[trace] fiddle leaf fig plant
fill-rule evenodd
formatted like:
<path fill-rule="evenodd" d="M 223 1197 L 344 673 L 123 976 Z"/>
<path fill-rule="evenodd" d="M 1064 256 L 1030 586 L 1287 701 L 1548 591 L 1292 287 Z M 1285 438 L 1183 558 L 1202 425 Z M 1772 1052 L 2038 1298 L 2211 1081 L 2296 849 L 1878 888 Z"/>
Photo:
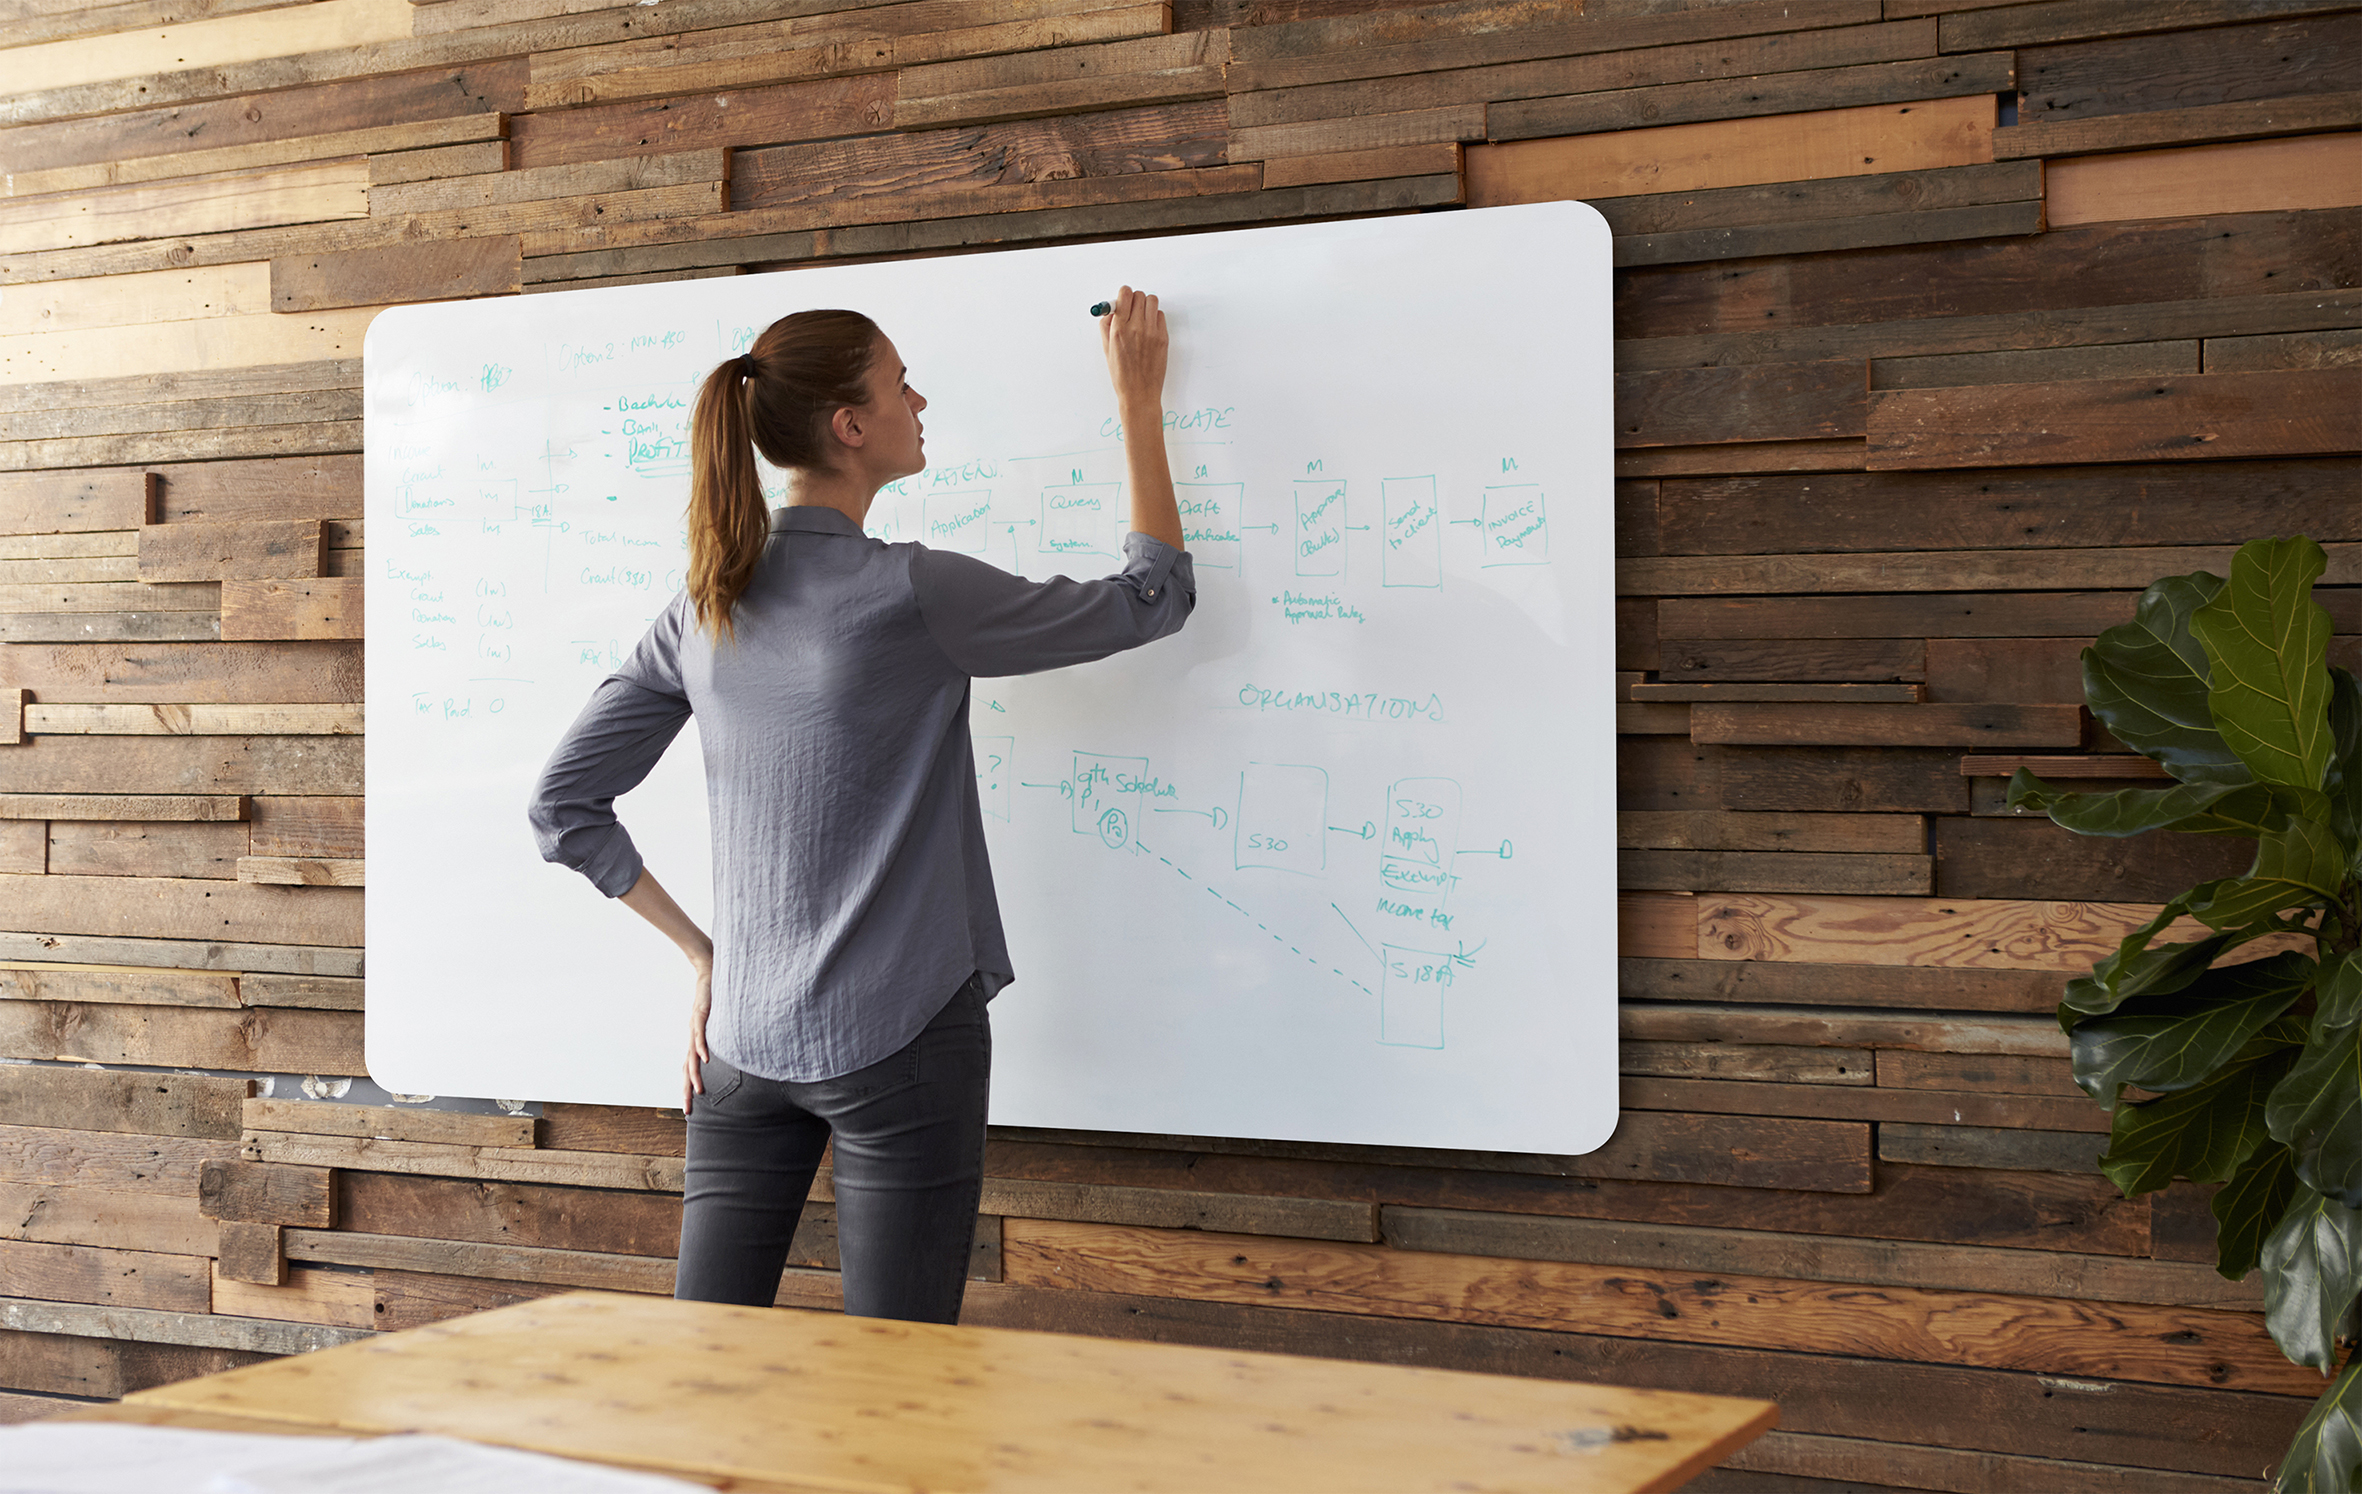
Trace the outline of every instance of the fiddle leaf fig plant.
<path fill-rule="evenodd" d="M 2162 765 L 2172 785 L 2095 794 L 2063 791 L 2021 768 L 2009 783 L 2009 802 L 2080 834 L 2119 837 L 2156 832 L 2241 836 L 2256 842 L 2248 872 L 2188 888 L 2066 988 L 2059 1010 L 2078 1085 L 2113 1113 L 2101 1169 L 2129 1198 L 2181 1179 L 2222 1184 L 2214 1199 L 2220 1274 L 2234 1280 L 2262 1271 L 2268 1329 L 2289 1359 L 2337 1375 L 2299 1431 L 2274 1481 L 2275 1494 L 2350 1494 L 2362 1469 L 2362 1353 L 2351 1350 L 2362 1306 L 2362 692 L 2351 673 L 2326 663 L 2331 619 L 2311 594 L 2327 563 L 2321 546 L 2301 536 L 2253 541 L 2236 552 L 2227 579 L 2203 572 L 2161 579 L 2143 594 L 2131 622 L 2105 631 L 2082 656 L 2087 705 L 2116 738 Z"/>

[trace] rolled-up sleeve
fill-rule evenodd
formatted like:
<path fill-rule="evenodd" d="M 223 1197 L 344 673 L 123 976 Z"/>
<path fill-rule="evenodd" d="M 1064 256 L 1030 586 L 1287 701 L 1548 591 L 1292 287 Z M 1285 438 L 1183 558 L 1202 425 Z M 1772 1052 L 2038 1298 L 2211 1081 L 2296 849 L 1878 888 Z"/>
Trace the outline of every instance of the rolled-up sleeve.
<path fill-rule="evenodd" d="M 976 677 L 1017 675 L 1086 662 L 1147 643 L 1180 630 L 1194 605 L 1194 577 L 1190 555 L 1136 530 L 1124 538 L 1125 568 L 1113 576 L 1089 581 L 1058 577 L 1034 582 L 967 555 L 914 547 L 910 574 L 920 613 L 931 636 L 959 670 Z"/>
<path fill-rule="evenodd" d="M 587 704 L 556 745 L 533 790 L 527 812 L 541 857 L 583 873 L 606 897 L 619 897 L 637 882 L 644 861 L 613 810 L 613 800 L 643 782 L 689 718 L 692 709 L 680 682 L 678 647 L 684 624 L 683 597 L 678 595 L 646 633 L 622 667 L 599 682 Z"/>

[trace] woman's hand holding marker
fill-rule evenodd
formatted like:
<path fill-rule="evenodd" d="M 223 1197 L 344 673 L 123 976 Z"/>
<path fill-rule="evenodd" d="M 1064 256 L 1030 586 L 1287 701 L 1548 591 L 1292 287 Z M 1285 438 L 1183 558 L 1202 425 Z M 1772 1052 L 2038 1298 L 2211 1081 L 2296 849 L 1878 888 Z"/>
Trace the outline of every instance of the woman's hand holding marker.
<path fill-rule="evenodd" d="M 1180 550 L 1185 545 L 1163 442 L 1163 390 L 1169 345 L 1165 320 L 1155 297 L 1122 286 L 1113 301 L 1100 303 L 1099 328 L 1124 435 L 1130 481 L 1130 527 Z"/>

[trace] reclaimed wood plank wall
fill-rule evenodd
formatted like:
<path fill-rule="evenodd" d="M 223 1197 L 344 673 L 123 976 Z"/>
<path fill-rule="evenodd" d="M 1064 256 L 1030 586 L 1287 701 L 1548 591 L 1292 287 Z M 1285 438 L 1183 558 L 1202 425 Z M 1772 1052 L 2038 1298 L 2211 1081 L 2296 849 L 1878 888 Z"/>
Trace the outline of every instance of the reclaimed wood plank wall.
<path fill-rule="evenodd" d="M 2328 544 L 2337 658 L 2362 666 L 2362 9 L 2314 0 L 1606 0 L 1401 7 L 1365 0 L 137 0 L 0 4 L 0 1067 L 0 1418 L 574 1287 L 669 1291 L 683 1131 L 677 1114 L 555 1104 L 515 1115 L 319 1099 L 363 1070 L 360 337 L 380 305 L 1037 242 L 1572 197 L 1595 201 L 1616 232 L 1624 1124 L 1606 1149 L 1577 1159 L 998 1130 L 969 1300 L 971 1322 L 1774 1397 L 1783 1426 L 1698 1485 L 1726 1491 L 2225 1491 L 2254 1488 L 2322 1382 L 2284 1362 L 2261 1328 L 2256 1287 L 2216 1278 L 2203 1189 L 2123 1201 L 2093 1167 L 2105 1116 L 2074 1089 L 2051 1010 L 2061 982 L 2180 885 L 2232 868 L 2224 847 L 2081 841 L 2005 810 L 1999 784 L 2018 762 L 2110 783 L 2142 769 L 2081 714 L 2076 651 L 2157 575 L 2222 564 L 2241 540 L 2301 530 Z M 837 1302 L 825 1174 L 780 1302 Z"/>

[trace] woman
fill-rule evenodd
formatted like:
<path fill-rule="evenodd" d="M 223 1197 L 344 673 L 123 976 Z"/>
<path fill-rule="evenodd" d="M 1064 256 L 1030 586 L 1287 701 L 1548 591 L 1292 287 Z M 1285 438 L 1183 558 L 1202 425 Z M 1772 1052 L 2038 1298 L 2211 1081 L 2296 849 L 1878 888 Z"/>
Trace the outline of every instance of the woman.
<path fill-rule="evenodd" d="M 967 556 L 866 538 L 861 525 L 879 488 L 924 469 L 921 398 L 891 341 L 857 312 L 816 310 L 784 317 L 706 379 L 693 409 L 689 579 L 620 668 L 602 681 L 545 766 L 529 812 L 543 857 L 577 870 L 674 939 L 697 973 L 683 1088 L 688 1138 L 677 1298 L 769 1305 L 823 1148 L 830 1142 L 847 1313 L 953 1323 L 962 1301 L 981 1185 L 990 1049 L 986 1004 L 1012 977 L 985 847 L 969 732 L 969 680 L 1086 662 L 1176 631 L 1195 600 L 1161 434 L 1167 337 L 1156 299 L 1124 288 L 1099 326 L 1126 438 L 1131 514 L 1123 571 L 1102 581 L 1027 581 Z M 612 809 L 613 798 L 642 782 L 692 711 L 699 719 L 713 839 L 716 939 L 699 930 L 648 871 Z M 788 505 L 768 510 L 753 461 L 755 450 L 790 476 Z"/>

